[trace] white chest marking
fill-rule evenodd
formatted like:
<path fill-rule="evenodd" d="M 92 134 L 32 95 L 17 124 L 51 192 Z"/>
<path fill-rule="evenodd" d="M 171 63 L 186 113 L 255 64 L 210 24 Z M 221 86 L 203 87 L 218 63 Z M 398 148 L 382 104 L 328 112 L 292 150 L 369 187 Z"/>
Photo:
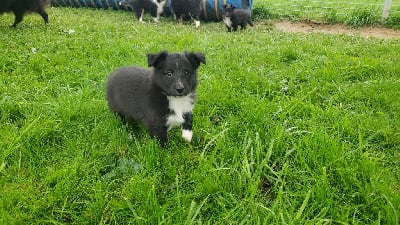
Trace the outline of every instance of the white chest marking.
<path fill-rule="evenodd" d="M 168 0 L 166 0 L 159 2 L 156 0 L 152 0 L 153 3 L 156 4 L 157 8 L 157 16 L 158 16 L 163 12 L 163 8 L 167 1 Z"/>
<path fill-rule="evenodd" d="M 157 0 L 152 0 L 153 3 L 156 4 L 157 8 L 157 16 L 155 17 L 153 17 L 153 21 L 158 23 L 159 21 L 159 17 L 162 12 L 163 14 L 163 10 L 165 3 L 166 5 L 167 0 L 161 1 L 162 2 L 157 2 Z"/>
<path fill-rule="evenodd" d="M 193 101 L 193 94 L 188 94 L 190 95 L 179 97 L 168 96 L 167 98 L 169 102 L 169 109 L 174 112 L 168 116 L 167 119 L 167 125 L 168 129 L 170 129 L 174 127 L 182 125 L 184 121 L 183 115 L 186 113 L 192 112 L 194 106 Z"/>
<path fill-rule="evenodd" d="M 223 20 L 227 27 L 232 27 L 232 22 L 230 17 L 224 17 L 224 19 Z"/>

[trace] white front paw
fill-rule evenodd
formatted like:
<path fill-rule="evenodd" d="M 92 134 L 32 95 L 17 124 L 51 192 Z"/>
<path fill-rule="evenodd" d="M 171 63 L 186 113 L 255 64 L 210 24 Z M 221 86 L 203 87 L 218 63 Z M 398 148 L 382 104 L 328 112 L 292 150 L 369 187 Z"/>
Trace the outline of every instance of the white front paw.
<path fill-rule="evenodd" d="M 193 134 L 192 130 L 188 130 L 182 129 L 182 136 L 186 141 L 191 142 Z"/>
<path fill-rule="evenodd" d="M 198 28 L 200 27 L 200 21 L 195 20 L 194 23 L 195 21 L 195 27 Z"/>

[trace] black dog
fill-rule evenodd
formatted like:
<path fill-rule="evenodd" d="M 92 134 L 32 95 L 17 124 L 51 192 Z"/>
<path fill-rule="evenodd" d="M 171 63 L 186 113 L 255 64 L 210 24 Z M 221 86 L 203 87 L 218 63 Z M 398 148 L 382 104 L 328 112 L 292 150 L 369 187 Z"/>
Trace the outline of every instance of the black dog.
<path fill-rule="evenodd" d="M 18 23 L 22 21 L 23 17 L 26 12 L 34 12 L 40 14 L 44 20 L 47 25 L 48 21 L 48 15 L 45 10 L 45 8 L 48 4 L 48 0 L 0 0 L 0 13 L 9 12 L 13 12 L 15 16 L 15 20 L 12 26 L 12 27 L 16 27 Z"/>
<path fill-rule="evenodd" d="M 156 54 L 147 54 L 148 65 L 155 68 L 151 70 L 138 67 L 127 67 L 116 70 L 108 79 L 106 87 L 107 97 L 110 110 L 120 116 L 123 122 L 130 122 L 134 121 L 139 122 L 145 126 L 152 137 L 156 137 L 163 146 L 167 143 L 167 131 L 173 127 L 182 125 L 182 135 L 184 139 L 190 142 L 193 134 L 192 129 L 192 110 L 194 106 L 195 91 L 197 84 L 197 70 L 201 63 L 206 63 L 204 54 L 188 52 L 183 53 L 168 53 L 166 50 Z"/>
<path fill-rule="evenodd" d="M 231 28 L 233 28 L 233 31 L 237 31 L 238 26 L 240 25 L 242 30 L 246 29 L 246 25 L 249 24 L 250 26 L 254 26 L 251 20 L 249 11 L 248 10 L 240 9 L 236 9 L 234 5 L 230 4 L 225 4 L 223 7 L 223 19 L 226 26 L 228 30 L 228 32 L 231 32 Z"/>
<path fill-rule="evenodd" d="M 121 5 L 125 5 L 131 8 L 132 8 L 135 13 L 137 19 L 141 22 L 143 22 L 143 15 L 145 11 L 150 13 L 152 17 L 154 22 L 159 22 L 159 18 L 163 11 L 164 6 L 167 2 L 167 0 L 123 0 L 118 4 Z"/>
<path fill-rule="evenodd" d="M 171 0 L 171 10 L 175 18 L 182 20 L 187 17 L 189 17 L 193 19 L 195 24 L 196 29 L 200 26 L 200 17 L 202 9 L 202 1 L 204 0 Z"/>

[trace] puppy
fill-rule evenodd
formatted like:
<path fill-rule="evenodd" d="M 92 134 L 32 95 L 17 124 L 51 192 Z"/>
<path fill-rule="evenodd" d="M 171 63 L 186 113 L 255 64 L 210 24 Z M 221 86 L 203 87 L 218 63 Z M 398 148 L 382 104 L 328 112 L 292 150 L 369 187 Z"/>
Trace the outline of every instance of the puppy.
<path fill-rule="evenodd" d="M 250 14 L 248 10 L 240 9 L 236 9 L 234 5 L 230 4 L 225 4 L 223 7 L 223 20 L 228 30 L 229 33 L 233 27 L 233 31 L 237 31 L 238 26 L 240 25 L 242 30 L 246 28 L 247 23 L 248 24 L 253 27 L 253 22 L 251 21 Z"/>
<path fill-rule="evenodd" d="M 159 18 L 163 11 L 164 6 L 167 2 L 167 0 L 123 0 L 119 2 L 119 5 L 124 5 L 131 8 L 135 13 L 137 19 L 141 22 L 143 22 L 143 15 L 145 11 L 150 13 L 152 17 L 154 22 L 159 22 Z"/>
<path fill-rule="evenodd" d="M 175 19 L 178 18 L 182 20 L 187 17 L 193 18 L 195 25 L 196 28 L 200 27 L 200 17 L 202 9 L 202 1 L 204 0 L 171 0 L 171 5 L 170 5 L 173 16 L 174 15 Z"/>
<path fill-rule="evenodd" d="M 123 122 L 131 122 L 135 121 L 141 123 L 149 132 L 152 137 L 156 137 L 163 147 L 167 142 L 167 131 L 173 127 L 178 126 L 182 126 L 182 135 L 185 140 L 190 142 L 193 134 L 192 129 L 192 110 L 194 106 L 195 93 L 197 84 L 197 70 L 201 63 L 206 64 L 204 53 L 183 52 L 185 53 L 168 53 L 166 50 L 159 53 L 147 55 L 148 66 L 154 69 L 147 69 L 134 66 L 122 68 L 118 69 L 109 76 L 106 86 L 106 94 L 109 107 L 111 111 L 119 115 Z"/>
<path fill-rule="evenodd" d="M 14 24 L 10 27 L 15 27 L 22 21 L 24 16 L 26 12 L 33 12 L 37 13 L 41 15 L 46 24 L 48 23 L 48 15 L 46 11 L 45 12 L 45 8 L 48 4 L 48 0 L 0 0 L 0 14 L 6 12 L 13 12 L 15 16 Z"/>

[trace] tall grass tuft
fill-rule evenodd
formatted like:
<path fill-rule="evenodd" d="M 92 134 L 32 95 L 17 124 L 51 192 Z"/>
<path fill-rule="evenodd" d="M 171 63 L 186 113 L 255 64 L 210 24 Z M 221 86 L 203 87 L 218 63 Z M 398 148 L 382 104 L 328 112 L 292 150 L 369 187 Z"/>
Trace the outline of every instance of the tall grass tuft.
<path fill-rule="evenodd" d="M 377 16 L 375 14 L 373 10 L 361 8 L 354 11 L 353 11 L 345 21 L 345 24 L 347 24 L 353 27 L 358 27 L 372 25 L 376 24 L 379 20 Z"/>

